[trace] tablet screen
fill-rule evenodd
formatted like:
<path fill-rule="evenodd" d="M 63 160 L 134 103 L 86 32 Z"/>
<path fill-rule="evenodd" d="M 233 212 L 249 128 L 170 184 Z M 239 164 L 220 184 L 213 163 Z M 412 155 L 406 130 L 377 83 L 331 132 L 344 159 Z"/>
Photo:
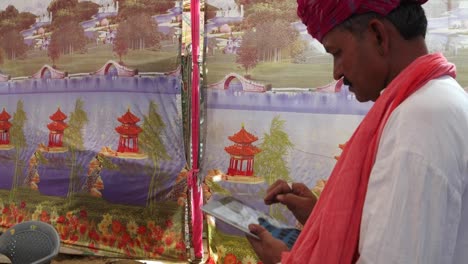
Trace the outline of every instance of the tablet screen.
<path fill-rule="evenodd" d="M 212 199 L 207 204 L 202 207 L 203 211 L 241 230 L 247 234 L 256 238 L 259 238 L 250 232 L 248 228 L 249 224 L 258 224 L 264 227 L 275 237 L 283 241 L 291 248 L 300 232 L 301 231 L 280 222 L 263 212 L 249 206 L 238 200 L 233 197 L 224 197 L 218 200 Z"/>

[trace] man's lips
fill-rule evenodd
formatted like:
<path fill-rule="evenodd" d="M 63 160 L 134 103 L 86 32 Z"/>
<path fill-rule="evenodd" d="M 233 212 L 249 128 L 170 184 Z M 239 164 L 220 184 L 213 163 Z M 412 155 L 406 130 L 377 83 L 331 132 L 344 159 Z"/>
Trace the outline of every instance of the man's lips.
<path fill-rule="evenodd" d="M 351 86 L 351 82 L 345 77 L 343 77 L 343 84 L 349 86 Z"/>
<path fill-rule="evenodd" d="M 349 91 L 354 92 L 352 88 L 352 84 L 345 76 L 343 79 L 343 84 L 348 86 L 349 87 Z"/>

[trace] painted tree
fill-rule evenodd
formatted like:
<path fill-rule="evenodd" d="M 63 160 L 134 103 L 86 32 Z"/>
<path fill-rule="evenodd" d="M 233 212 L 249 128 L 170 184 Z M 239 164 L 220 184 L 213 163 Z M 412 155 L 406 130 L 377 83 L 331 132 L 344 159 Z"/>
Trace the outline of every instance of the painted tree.
<path fill-rule="evenodd" d="M 80 20 L 80 21 L 84 21 L 89 20 L 93 17 L 93 15 L 97 14 L 99 10 L 99 6 L 98 4 L 91 1 L 80 1 L 75 7 L 75 11 Z"/>
<path fill-rule="evenodd" d="M 248 5 L 246 5 L 245 14 L 245 18 L 243 23 L 244 28 L 252 28 L 256 27 L 261 24 L 267 23 L 271 23 L 278 20 L 284 20 L 292 23 L 293 22 L 297 21 L 296 6 L 295 1 L 277 1 L 273 2 L 266 1 Z"/>
<path fill-rule="evenodd" d="M 86 50 L 87 37 L 85 35 L 83 27 L 79 23 L 75 21 L 69 21 L 63 24 L 62 24 L 56 29 L 54 31 L 51 36 L 51 41 L 49 47 L 49 57 L 53 57 L 50 55 L 57 54 L 57 48 L 60 54 L 72 54 L 77 51 L 82 52 Z"/>
<path fill-rule="evenodd" d="M 281 53 L 288 47 L 294 43 L 299 36 L 299 34 L 296 30 L 292 28 L 291 23 L 297 20 L 296 9 L 294 2 L 288 1 L 278 1 L 276 2 L 262 1 L 257 2 L 246 7 L 245 14 L 245 19 L 242 24 L 242 28 L 251 28 L 255 30 L 258 57 L 260 61 L 276 62 L 281 61 L 285 56 Z"/>
<path fill-rule="evenodd" d="M 125 1 L 119 0 L 119 10 L 118 19 L 122 21 L 126 20 L 132 16 L 137 15 L 146 14 L 151 15 L 158 14 L 162 14 L 166 13 L 168 9 L 174 7 L 174 0 L 151 0 Z"/>
<path fill-rule="evenodd" d="M 160 177 L 157 182 L 155 177 L 159 176 L 160 168 L 160 162 L 164 160 L 170 160 L 171 158 L 168 154 L 164 144 L 165 130 L 166 125 L 158 112 L 158 106 L 152 101 L 150 101 L 148 115 L 143 118 L 142 130 L 139 140 L 139 146 L 149 157 L 152 163 L 153 169 L 147 197 L 147 205 L 150 210 L 154 210 L 156 203 L 155 199 L 158 189 L 158 183 L 160 187 L 168 180 Z"/>
<path fill-rule="evenodd" d="M 22 55 L 22 51 L 24 47 L 24 38 L 21 37 L 17 28 L 16 19 L 19 14 L 18 10 L 12 5 L 8 5 L 4 11 L 0 11 L 0 47 L 5 53 L 5 57 L 8 59 L 15 59 L 18 55 Z M 19 44 L 19 48 L 15 46 Z"/>
<path fill-rule="evenodd" d="M 33 14 L 29 12 L 21 12 L 16 18 L 17 29 L 21 31 L 29 28 L 36 22 L 36 16 Z"/>
<path fill-rule="evenodd" d="M 128 43 L 130 42 L 130 31 L 129 24 L 127 23 L 121 23 L 118 28 L 117 32 L 116 37 L 113 44 L 113 51 L 119 58 L 119 63 L 123 63 L 122 57 L 128 53 L 128 49 L 129 49 Z"/>
<path fill-rule="evenodd" d="M 307 50 L 307 43 L 306 41 L 301 39 L 302 38 L 299 38 L 295 41 L 294 41 L 290 47 L 290 54 L 293 60 L 291 60 L 295 63 L 305 63 L 307 59 L 305 53 Z"/>
<path fill-rule="evenodd" d="M 78 4 L 78 0 L 52 0 L 47 8 L 47 10 L 48 12 L 53 14 L 52 19 L 54 20 L 56 16 L 56 12 L 57 12 L 60 10 L 67 9 L 71 10 L 75 8 Z"/>
<path fill-rule="evenodd" d="M 251 31 L 249 31 L 244 34 L 243 38 L 242 43 L 238 51 L 236 59 L 236 63 L 240 64 L 244 69 L 247 75 L 248 71 L 256 66 L 258 62 L 257 48 L 256 44 L 255 33 Z"/>
<path fill-rule="evenodd" d="M 91 1 L 82 1 L 78 2 L 77 0 L 53 0 L 49 5 L 48 10 L 52 15 L 52 22 L 51 29 L 55 29 L 59 27 L 63 24 L 72 21 L 78 22 L 90 20 L 94 15 L 98 13 L 99 8 L 98 4 Z"/>
<path fill-rule="evenodd" d="M 8 5 L 4 11 L 0 11 L 0 31 L 3 32 L 13 29 L 20 31 L 26 29 L 28 29 L 31 25 L 35 23 L 35 15 L 29 12 L 20 12 L 12 5 Z"/>
<path fill-rule="evenodd" d="M 70 153 L 70 167 L 71 165 L 69 185 L 67 196 L 69 200 L 79 187 L 79 175 L 84 169 L 83 164 L 78 163 L 77 155 L 80 151 L 84 150 L 84 146 L 83 129 L 89 121 L 86 113 L 83 108 L 84 104 L 81 99 L 77 99 L 75 103 L 75 110 L 71 113 L 68 125 L 64 132 L 64 137 L 63 139 L 65 144 L 68 148 Z"/>
<path fill-rule="evenodd" d="M 26 54 L 28 47 L 24 42 L 24 38 L 20 33 L 20 32 L 15 29 L 13 29 L 6 32 L 1 32 L 0 41 L 0 47 L 5 51 L 7 59 L 13 60 Z"/>
<path fill-rule="evenodd" d="M 12 5 L 8 5 L 5 9 L 4 11 L 0 11 L 0 20 L 7 19 L 12 19 L 18 16 L 19 14 L 19 12 L 16 7 Z"/>
<path fill-rule="evenodd" d="M 132 17 L 145 13 L 150 11 L 151 10 L 145 6 L 141 1 L 121 1 L 119 4 L 118 18 L 121 22 L 126 21 Z"/>
<path fill-rule="evenodd" d="M 256 29 L 257 47 L 259 50 L 259 59 L 262 61 L 269 61 L 276 62 L 281 61 L 282 57 L 282 50 L 288 47 L 294 43 L 299 37 L 299 33 L 291 27 L 290 23 L 284 20 L 278 20 L 271 23 L 264 23 L 257 26 Z"/>
<path fill-rule="evenodd" d="M 291 181 L 290 173 L 287 164 L 286 158 L 294 146 L 288 135 L 284 130 L 285 121 L 280 119 L 280 116 L 275 116 L 272 120 L 269 132 L 263 135 L 262 142 L 259 147 L 262 151 L 255 156 L 254 170 L 256 175 L 263 176 L 268 186 L 280 179 L 287 181 Z M 270 206 L 270 214 L 280 219 L 285 220 L 278 206 Z"/>
<path fill-rule="evenodd" d="M 215 37 L 211 37 L 209 38 L 208 39 L 207 44 L 207 48 L 210 54 L 210 55 L 214 56 L 215 54 L 216 49 L 218 48 L 218 44 L 216 39 Z"/>
<path fill-rule="evenodd" d="M 120 23 L 117 32 L 118 35 L 120 30 L 123 38 L 121 39 L 125 39 L 129 48 L 133 50 L 139 50 L 147 48 L 150 48 L 154 50 L 159 50 L 161 47 L 161 35 L 159 31 L 158 26 L 154 19 L 150 15 L 144 14 L 135 15 Z"/>
<path fill-rule="evenodd" d="M 10 193 L 10 199 L 15 199 L 17 189 L 20 183 L 20 179 L 22 178 L 23 171 L 20 169 L 25 166 L 24 161 L 21 160 L 20 156 L 23 149 L 27 147 L 27 143 L 24 131 L 24 127 L 27 120 L 27 115 L 24 109 L 24 105 L 22 99 L 17 102 L 16 112 L 13 114 L 12 125 L 11 130 L 10 128 L 11 143 L 14 147 L 15 151 L 15 158 L 14 156 L 15 163 L 13 179 L 12 185 L 12 189 Z"/>
<path fill-rule="evenodd" d="M 2 65 L 5 61 L 5 55 L 3 50 L 0 46 L 0 65 Z"/>
<path fill-rule="evenodd" d="M 53 67 L 56 67 L 56 63 L 60 56 L 61 55 L 60 48 L 59 44 L 57 40 L 52 40 L 49 45 L 48 48 L 48 55 L 52 62 Z"/>

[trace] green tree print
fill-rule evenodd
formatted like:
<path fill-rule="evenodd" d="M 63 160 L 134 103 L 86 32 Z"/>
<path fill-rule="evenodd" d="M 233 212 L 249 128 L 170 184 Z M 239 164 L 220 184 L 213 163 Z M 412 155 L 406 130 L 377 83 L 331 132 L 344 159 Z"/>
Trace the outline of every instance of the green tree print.
<path fill-rule="evenodd" d="M 21 150 L 27 147 L 26 138 L 24 132 L 24 127 L 27 120 L 27 116 L 24 110 L 24 104 L 22 100 L 18 100 L 16 111 L 13 115 L 12 126 L 10 130 L 11 143 L 14 147 L 15 151 L 15 155 L 14 159 L 15 161 L 15 167 L 12 185 L 12 190 L 10 193 L 10 199 L 14 199 L 16 194 L 17 189 L 19 185 L 23 170 L 20 168 L 23 168 L 25 164 L 20 158 Z"/>
<path fill-rule="evenodd" d="M 88 118 L 86 113 L 83 108 L 84 104 L 81 99 L 77 99 L 75 105 L 75 110 L 71 113 L 68 126 L 65 130 L 63 139 L 65 144 L 69 149 L 70 155 L 70 167 L 71 165 L 69 186 L 67 196 L 70 199 L 77 189 L 79 185 L 79 176 L 80 172 L 84 170 L 83 164 L 78 164 L 77 159 L 77 155 L 79 151 L 84 150 L 83 128 L 88 122 Z"/>
<path fill-rule="evenodd" d="M 155 200 L 158 184 L 164 182 L 169 179 L 164 179 L 160 177 L 157 183 L 156 178 L 158 176 L 160 168 L 160 162 L 163 160 L 170 160 L 171 158 L 168 154 L 163 140 L 164 138 L 164 130 L 166 126 L 162 119 L 161 115 L 158 112 L 158 106 L 151 100 L 149 107 L 148 115 L 144 116 L 142 130 L 139 141 L 139 146 L 150 159 L 153 164 L 153 169 L 147 197 L 147 206 L 152 212 L 155 208 Z"/>
<path fill-rule="evenodd" d="M 281 120 L 279 116 L 275 116 L 272 120 L 269 133 L 263 134 L 262 143 L 258 146 L 262 151 L 256 155 L 255 160 L 254 169 L 256 174 L 264 177 L 268 186 L 275 182 L 277 180 L 282 179 L 286 181 L 291 181 L 290 173 L 287 164 L 286 158 L 294 145 L 289 138 L 288 134 L 284 130 L 285 120 Z M 279 219 L 286 220 L 276 205 L 270 207 L 270 214 Z"/>

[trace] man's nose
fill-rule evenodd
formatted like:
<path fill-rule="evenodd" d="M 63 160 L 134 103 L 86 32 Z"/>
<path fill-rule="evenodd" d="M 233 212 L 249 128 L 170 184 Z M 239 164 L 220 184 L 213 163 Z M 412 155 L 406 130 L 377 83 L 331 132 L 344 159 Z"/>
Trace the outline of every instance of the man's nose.
<path fill-rule="evenodd" d="M 335 80 L 338 80 L 343 77 L 344 74 L 343 73 L 342 68 L 340 63 L 335 62 L 334 65 L 333 72 L 333 76 Z"/>

